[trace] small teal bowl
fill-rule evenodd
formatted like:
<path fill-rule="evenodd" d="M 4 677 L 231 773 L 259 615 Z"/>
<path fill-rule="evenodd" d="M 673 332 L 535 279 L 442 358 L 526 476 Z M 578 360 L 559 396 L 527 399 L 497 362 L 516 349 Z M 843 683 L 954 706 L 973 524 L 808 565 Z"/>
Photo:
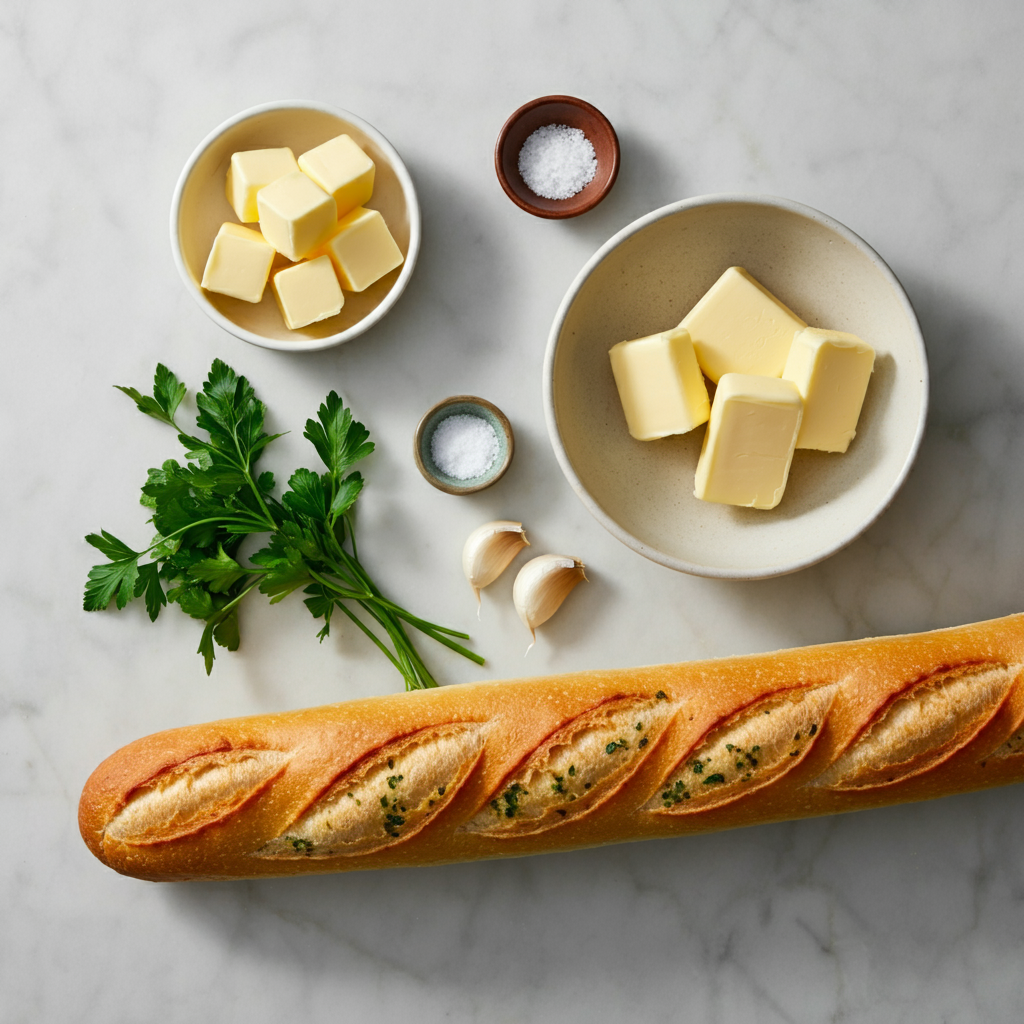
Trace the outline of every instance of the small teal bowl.
<path fill-rule="evenodd" d="M 448 398 L 432 407 L 422 418 L 416 430 L 414 440 L 414 456 L 418 469 L 431 485 L 449 494 L 462 495 L 473 493 L 491 486 L 506 473 L 514 453 L 514 437 L 510 422 L 501 410 L 486 400 L 474 396 L 460 395 Z M 431 452 L 433 435 L 441 422 L 451 416 L 461 414 L 471 415 L 482 419 L 492 426 L 498 438 L 499 452 L 490 468 L 481 476 L 460 480 L 445 473 L 434 462 Z"/>

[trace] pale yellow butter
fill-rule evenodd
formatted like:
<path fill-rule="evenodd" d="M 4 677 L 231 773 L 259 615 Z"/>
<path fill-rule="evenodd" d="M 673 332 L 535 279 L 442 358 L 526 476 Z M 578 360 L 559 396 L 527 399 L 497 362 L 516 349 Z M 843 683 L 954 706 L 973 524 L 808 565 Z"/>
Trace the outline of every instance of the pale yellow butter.
<path fill-rule="evenodd" d="M 359 207 L 340 219 L 323 248 L 333 263 L 343 288 L 353 292 L 361 292 L 404 262 L 404 258 L 388 229 L 381 214 L 377 211 Z"/>
<path fill-rule="evenodd" d="M 244 223 L 257 222 L 259 218 L 256 195 L 258 191 L 285 175 L 299 171 L 299 166 L 290 147 L 235 152 L 232 156 L 227 174 L 226 189 L 227 199 L 239 220 Z"/>
<path fill-rule="evenodd" d="M 796 384 L 804 400 L 804 415 L 795 447 L 833 452 L 845 452 L 856 433 L 856 429 L 875 358 L 874 350 L 853 334 L 807 327 L 795 336 L 782 377 Z"/>
<path fill-rule="evenodd" d="M 252 303 L 260 303 L 275 254 L 274 248 L 266 242 L 260 232 L 226 221 L 219 230 L 206 263 L 201 285 L 206 290 L 234 297 Z"/>
<path fill-rule="evenodd" d="M 300 260 L 325 241 L 337 223 L 336 205 L 332 197 L 300 171 L 295 171 L 275 181 L 257 193 L 260 227 L 265 238 L 275 249 L 292 261 Z"/>
<path fill-rule="evenodd" d="M 649 440 L 687 432 L 708 420 L 710 409 L 707 391 L 688 332 L 681 327 L 652 336 L 618 343 L 609 350 L 612 370 L 630 435 L 639 440 Z"/>
<path fill-rule="evenodd" d="M 328 318 L 340 312 L 344 304 L 344 297 L 331 263 L 325 255 L 279 271 L 274 276 L 272 283 L 274 293 L 283 317 L 288 328 L 294 330 Z"/>
<path fill-rule="evenodd" d="M 342 217 L 371 198 L 374 184 L 375 165 L 368 155 L 345 133 L 303 154 L 298 158 L 298 167 L 318 185 L 335 199 L 338 218 Z"/>
<path fill-rule="evenodd" d="M 702 500 L 763 509 L 773 509 L 782 498 L 802 417 L 802 399 L 794 382 L 771 377 L 729 373 L 721 376 L 711 410 L 710 420 L 696 472 L 694 495 Z"/>
<path fill-rule="evenodd" d="M 741 373 L 778 377 L 782 374 L 794 334 L 807 325 L 741 267 L 728 268 L 679 324 L 689 331 L 700 368 L 715 383 L 726 373 Z"/>

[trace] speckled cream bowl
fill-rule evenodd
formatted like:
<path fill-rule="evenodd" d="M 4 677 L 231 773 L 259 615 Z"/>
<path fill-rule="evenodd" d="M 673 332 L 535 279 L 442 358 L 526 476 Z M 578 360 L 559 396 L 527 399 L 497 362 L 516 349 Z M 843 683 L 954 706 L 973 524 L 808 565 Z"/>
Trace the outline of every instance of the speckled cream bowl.
<path fill-rule="evenodd" d="M 231 334 L 258 346 L 292 352 L 321 350 L 346 342 L 371 328 L 391 309 L 404 290 L 415 267 L 420 245 L 421 226 L 419 205 L 411 177 L 396 150 L 374 127 L 349 112 L 310 101 L 279 101 L 247 109 L 222 124 L 202 141 L 186 164 L 178 180 L 171 207 L 170 230 L 173 257 L 187 289 L 207 315 Z M 240 150 L 289 146 L 296 156 L 342 133 L 348 133 L 376 164 L 373 196 L 367 205 L 381 213 L 404 256 L 403 264 L 361 293 L 344 292 L 345 304 L 339 315 L 291 332 L 285 325 L 268 282 L 262 301 L 255 304 L 202 290 L 200 283 L 213 240 L 223 221 L 238 222 L 225 194 L 226 176 L 231 154 Z M 291 265 L 283 256 L 276 257 L 274 268 Z"/>
<path fill-rule="evenodd" d="M 751 580 L 787 574 L 814 564 L 849 544 L 884 512 L 908 474 L 924 434 L 929 380 L 925 349 L 918 321 L 904 290 L 885 262 L 859 236 L 824 214 L 788 200 L 758 195 L 711 195 L 672 204 L 639 219 L 610 239 L 583 268 L 564 298 L 551 329 L 544 368 L 544 403 L 550 439 L 563 472 L 587 508 L 614 536 L 641 554 L 670 568 L 708 577 Z M 727 267 L 741 265 L 810 325 L 855 333 L 876 349 L 876 363 L 854 441 L 845 455 L 798 449 L 794 456 L 787 489 L 780 505 L 769 511 L 702 502 L 693 496 L 694 473 L 705 429 L 651 442 L 635 441 L 628 434 L 606 353 L 615 343 L 673 328 Z"/>

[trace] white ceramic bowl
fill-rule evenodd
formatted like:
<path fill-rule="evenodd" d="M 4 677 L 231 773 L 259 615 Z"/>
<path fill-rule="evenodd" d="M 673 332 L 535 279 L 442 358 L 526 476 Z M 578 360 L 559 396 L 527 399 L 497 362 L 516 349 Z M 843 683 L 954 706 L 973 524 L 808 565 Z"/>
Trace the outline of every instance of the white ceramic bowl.
<path fill-rule="evenodd" d="M 291 352 L 321 350 L 351 340 L 377 323 L 399 299 L 414 269 L 420 246 L 421 223 L 419 205 L 411 177 L 394 147 L 371 125 L 347 111 L 308 101 L 280 101 L 253 107 L 224 122 L 201 142 L 181 172 L 172 200 L 170 230 L 173 256 L 185 286 L 207 315 L 227 331 L 254 345 Z M 220 225 L 225 221 L 238 222 L 225 196 L 226 171 L 233 151 L 288 146 L 298 155 L 344 132 L 365 150 L 376 165 L 374 192 L 367 206 L 380 211 L 405 258 L 403 264 L 360 294 L 345 292 L 345 304 L 339 315 L 292 332 L 285 325 L 268 283 L 262 302 L 255 304 L 204 291 L 200 286 L 205 263 Z M 282 257 L 277 257 L 274 265 L 291 265 Z"/>
<path fill-rule="evenodd" d="M 826 215 L 788 200 L 758 195 L 711 195 L 672 204 L 639 219 L 614 236 L 587 263 L 566 294 L 551 329 L 544 368 L 544 403 L 550 439 L 563 472 L 587 508 L 614 536 L 644 556 L 671 568 L 706 577 L 753 579 L 787 574 L 821 561 L 853 540 L 883 513 L 908 474 L 923 436 L 927 410 L 928 378 L 925 348 L 915 313 L 901 285 L 884 261 L 857 235 Z M 855 333 L 877 350 L 876 362 L 855 439 L 844 455 L 798 449 L 794 456 L 787 489 L 780 505 L 769 511 L 706 503 L 693 497 L 693 477 L 705 428 L 652 442 L 638 442 L 628 435 L 606 352 L 619 341 L 659 332 L 676 325 L 727 267 L 741 265 L 811 325 Z"/>

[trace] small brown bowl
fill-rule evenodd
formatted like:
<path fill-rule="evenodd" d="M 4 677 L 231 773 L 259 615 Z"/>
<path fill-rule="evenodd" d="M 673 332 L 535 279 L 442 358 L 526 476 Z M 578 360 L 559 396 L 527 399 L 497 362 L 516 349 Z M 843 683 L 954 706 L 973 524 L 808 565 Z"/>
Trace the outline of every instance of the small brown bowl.
<path fill-rule="evenodd" d="M 554 95 L 537 98 L 523 105 L 508 118 L 500 132 L 495 149 L 495 170 L 501 186 L 512 201 L 523 210 L 535 216 L 551 219 L 562 219 L 578 216 L 594 208 L 611 190 L 619 171 L 620 151 L 617 136 L 610 122 L 597 108 L 583 100 L 566 95 Z M 532 192 L 523 180 L 518 168 L 519 153 L 526 139 L 539 128 L 551 124 L 561 124 L 582 130 L 594 147 L 598 166 L 594 178 L 577 194 L 567 199 L 547 199 Z"/>
<path fill-rule="evenodd" d="M 428 410 L 419 423 L 414 436 L 414 457 L 418 468 L 426 480 L 436 488 L 452 495 L 465 495 L 485 489 L 499 480 L 507 471 L 514 453 L 514 437 L 511 424 L 503 412 L 487 400 L 472 396 L 458 395 L 443 400 Z M 431 450 L 433 435 L 440 424 L 450 416 L 460 414 L 476 416 L 490 425 L 497 435 L 499 448 L 497 455 L 488 469 L 479 476 L 460 480 L 447 474 L 434 462 Z"/>

